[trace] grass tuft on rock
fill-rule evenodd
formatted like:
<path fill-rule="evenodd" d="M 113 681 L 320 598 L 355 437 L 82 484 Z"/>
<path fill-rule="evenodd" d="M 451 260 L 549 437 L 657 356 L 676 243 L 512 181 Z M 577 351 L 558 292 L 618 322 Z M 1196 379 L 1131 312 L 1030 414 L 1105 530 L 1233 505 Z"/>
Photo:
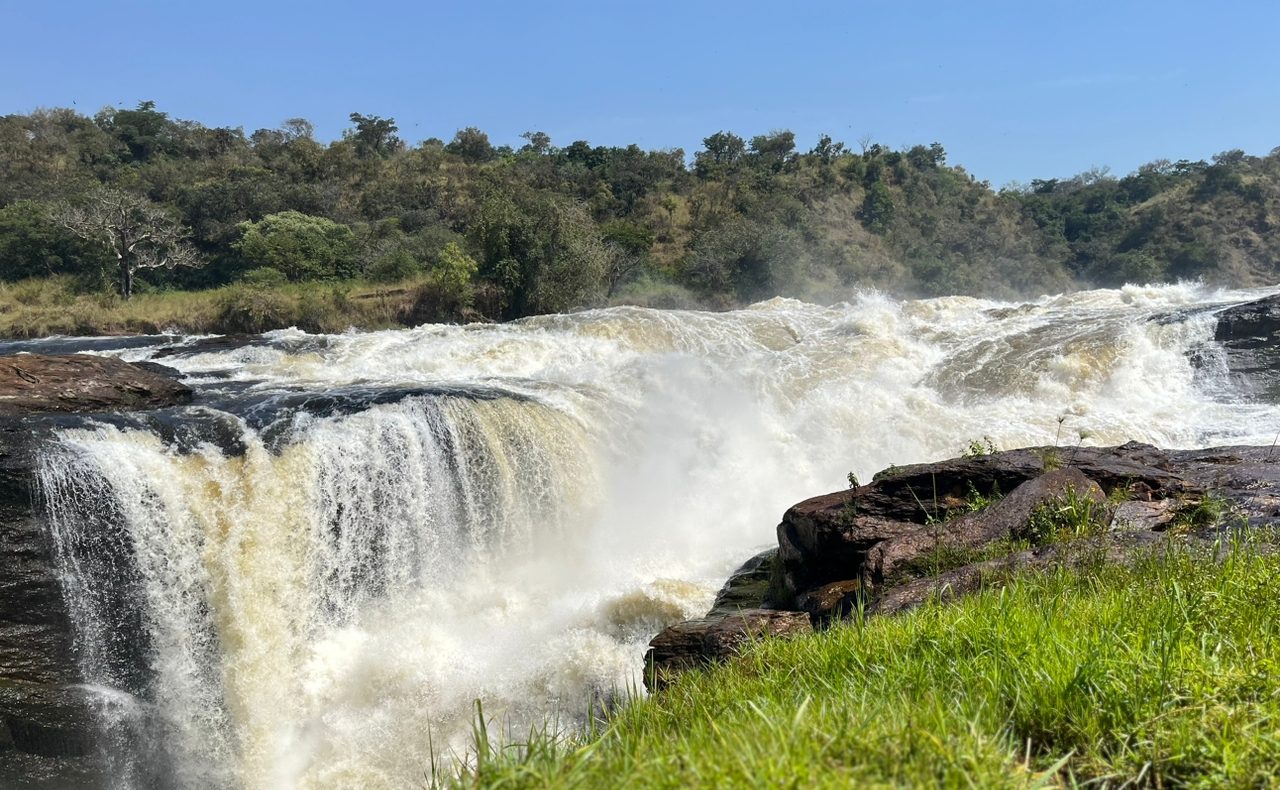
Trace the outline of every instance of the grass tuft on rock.
<path fill-rule="evenodd" d="M 1050 786 L 1260 787 L 1280 784 L 1280 557 L 1235 546 L 1225 552 L 1173 546 L 1125 566 L 1094 564 L 1015 576 L 1008 584 L 950 604 L 933 603 L 901 616 L 846 623 L 809 637 L 752 644 L 738 661 L 685 675 L 662 694 L 624 706 L 596 733 L 559 737 L 542 730 L 521 746 L 486 745 L 479 760 L 435 779 L 436 784 L 465 787 L 833 787 L 866 786 L 1027 787 Z"/>

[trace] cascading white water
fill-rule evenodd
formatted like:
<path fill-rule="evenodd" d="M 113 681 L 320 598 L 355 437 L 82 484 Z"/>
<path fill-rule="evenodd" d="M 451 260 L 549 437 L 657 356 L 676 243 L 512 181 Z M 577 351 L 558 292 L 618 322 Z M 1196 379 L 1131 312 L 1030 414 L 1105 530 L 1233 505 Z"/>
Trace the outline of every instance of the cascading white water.
<path fill-rule="evenodd" d="M 38 469 L 89 682 L 134 695 L 133 760 L 119 761 L 120 785 L 142 785 L 151 776 L 185 787 L 397 787 L 421 781 L 433 757 L 466 747 L 475 698 L 518 729 L 549 716 L 568 726 L 636 682 L 644 643 L 666 623 L 701 613 L 731 566 L 770 542 L 785 506 L 887 466 L 956 455 L 970 439 L 987 436 L 999 446 L 1147 441 L 1169 447 L 1271 441 L 1280 425 L 1277 407 L 1236 397 L 1213 357 L 1211 307 L 1264 296 L 1183 285 L 1088 292 L 1017 305 L 958 297 L 905 303 L 870 293 L 830 309 L 781 299 L 723 314 L 616 308 L 507 324 L 313 336 L 292 330 L 268 334 L 264 345 L 168 357 L 204 394 L 190 417 L 215 417 L 234 427 L 235 446 L 163 437 L 161 431 L 100 425 L 64 430 Z M 126 359 L 150 359 L 156 347 L 120 351 Z"/>

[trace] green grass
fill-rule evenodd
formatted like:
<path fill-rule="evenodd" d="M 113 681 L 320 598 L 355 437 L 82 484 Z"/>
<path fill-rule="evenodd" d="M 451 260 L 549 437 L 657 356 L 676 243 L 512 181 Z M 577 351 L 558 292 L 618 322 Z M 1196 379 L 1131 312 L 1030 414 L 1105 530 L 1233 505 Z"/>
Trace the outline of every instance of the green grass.
<path fill-rule="evenodd" d="M 435 782 L 465 787 L 626 787 L 630 788 L 919 786 L 972 787 L 1096 786 L 1259 787 L 1280 784 L 1280 558 L 1236 548 L 1216 562 L 1209 551 L 1174 547 L 1125 567 L 1096 564 L 1015 578 L 1009 584 L 951 604 L 929 604 L 907 615 L 844 625 L 810 637 L 753 644 L 738 661 L 685 675 L 665 693 L 624 706 L 599 733 L 560 738 L 541 732 L 521 746 L 486 746 L 479 760 Z"/>

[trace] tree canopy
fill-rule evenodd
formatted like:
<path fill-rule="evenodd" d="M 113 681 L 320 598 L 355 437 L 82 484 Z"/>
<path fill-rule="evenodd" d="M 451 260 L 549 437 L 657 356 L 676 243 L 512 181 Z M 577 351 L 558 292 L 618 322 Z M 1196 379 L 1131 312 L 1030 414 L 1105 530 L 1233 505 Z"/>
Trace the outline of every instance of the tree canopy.
<path fill-rule="evenodd" d="M 546 132 L 528 131 L 515 147 L 497 143 L 476 126 L 460 129 L 450 138 L 407 143 L 393 118 L 354 112 L 342 139 L 321 143 L 307 119 L 293 118 L 272 129 L 213 128 L 170 116 L 148 100 L 132 108 L 107 108 L 91 117 L 59 108 L 0 117 L 0 279 L 60 274 L 86 276 L 114 265 L 121 293 L 132 293 L 135 273 L 150 288 L 206 288 L 232 282 L 255 270 L 272 269 L 290 280 L 424 278 L 457 295 L 438 302 L 498 319 L 620 301 L 659 305 L 723 307 L 777 295 L 823 300 L 845 298 L 852 287 L 874 287 L 914 295 L 958 293 L 1010 296 L 1086 286 L 1196 278 L 1243 286 L 1280 278 L 1280 150 L 1260 157 L 1229 149 L 1207 161 L 1156 161 L 1120 178 L 1102 169 L 996 191 L 952 163 L 939 142 L 893 149 L 865 138 L 852 148 L 826 134 L 809 144 L 783 128 L 747 136 L 717 130 L 694 152 L 594 145 L 582 139 L 557 147 Z M 92 208 L 112 199 L 130 220 L 114 228 Z"/>

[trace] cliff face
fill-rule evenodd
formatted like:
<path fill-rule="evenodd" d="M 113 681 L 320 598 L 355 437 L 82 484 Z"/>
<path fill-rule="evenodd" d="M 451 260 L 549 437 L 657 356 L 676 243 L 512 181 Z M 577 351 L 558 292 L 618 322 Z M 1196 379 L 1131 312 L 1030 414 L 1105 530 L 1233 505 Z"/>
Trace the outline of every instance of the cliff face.
<path fill-rule="evenodd" d="M 0 358 L 0 730 L 0 787 L 91 787 L 99 783 L 103 770 L 93 715 L 96 693 L 84 685 L 76 660 L 74 637 L 57 570 L 53 540 L 39 512 L 34 471 L 38 449 L 58 422 L 78 419 L 43 415 L 72 412 L 117 412 L 174 405 L 190 401 L 192 391 L 165 375 L 113 359 L 82 355 L 56 356 L 22 355 Z"/>
<path fill-rule="evenodd" d="M 32 489 L 33 454 L 39 441 L 38 431 L 20 421 L 7 418 L 0 426 L 0 564 L 5 569 L 0 578 L 0 786 L 28 785 L 57 787 L 90 785 L 98 770 L 91 705 L 75 660 L 73 636 L 56 570 L 52 540 L 34 505 L 36 493 Z"/>

